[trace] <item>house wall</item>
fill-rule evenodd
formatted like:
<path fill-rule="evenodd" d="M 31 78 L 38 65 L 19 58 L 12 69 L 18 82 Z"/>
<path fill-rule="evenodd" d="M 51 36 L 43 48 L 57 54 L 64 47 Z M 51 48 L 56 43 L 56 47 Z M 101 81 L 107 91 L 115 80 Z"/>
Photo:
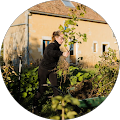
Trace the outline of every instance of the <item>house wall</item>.
<path fill-rule="evenodd" d="M 51 40 L 52 34 L 53 32 L 58 30 L 58 26 L 61 24 L 63 25 L 65 18 L 61 18 L 57 17 L 48 16 L 36 14 L 31 14 L 33 15 L 29 16 L 29 44 L 30 58 L 30 62 L 34 61 L 32 60 L 35 59 L 33 60 L 40 59 L 41 59 L 43 55 L 42 46 L 43 48 L 42 44 L 43 46 L 43 40 Z M 61 49 L 61 51 L 65 51 L 65 49 L 62 44 Z"/>
<path fill-rule="evenodd" d="M 111 29 L 108 24 L 103 24 L 99 23 L 89 22 L 80 21 L 79 24 L 80 28 L 77 28 L 76 31 L 81 31 L 81 33 L 86 33 L 87 35 L 87 39 L 88 37 L 87 43 L 83 42 L 79 45 L 78 50 L 78 57 L 83 57 L 83 61 L 80 62 L 86 63 L 86 66 L 93 66 L 101 59 L 98 57 L 102 55 L 102 44 L 108 44 L 108 47 L 112 47 L 110 48 L 117 50 L 117 56 L 119 59 L 119 53 L 118 44 L 114 43 L 116 42 L 115 36 L 114 38 L 113 33 Z M 97 43 L 97 51 L 95 52 L 93 52 L 93 44 L 94 42 Z"/>
<path fill-rule="evenodd" d="M 7 65 L 8 61 L 13 61 L 13 63 L 15 66 L 18 65 L 19 60 L 18 58 L 18 54 L 22 54 L 21 53 L 23 54 L 23 59 L 25 56 L 24 50 L 26 47 L 26 43 L 25 43 L 27 35 L 26 32 L 27 28 L 26 25 L 26 21 L 27 23 L 26 18 L 27 13 L 26 11 L 20 15 L 12 24 L 8 30 L 5 36 L 3 43 L 4 47 L 2 48 L 4 48 L 3 52 L 4 50 L 4 54 L 3 58 L 5 63 L 6 63 Z M 24 60 L 25 62 L 25 59 Z"/>
<path fill-rule="evenodd" d="M 28 12 L 26 11 L 18 17 L 13 23 L 12 25 L 8 30 L 6 35 L 4 39 L 4 61 L 8 61 L 9 56 L 11 56 L 11 59 L 15 61 L 14 62 L 16 65 L 18 63 L 17 56 L 20 52 L 21 51 L 23 52 L 27 47 L 27 40 L 29 40 L 29 60 L 30 62 L 34 62 L 38 59 L 42 59 L 43 55 L 43 40 L 51 40 L 52 33 L 57 30 L 58 30 L 59 24 L 64 25 L 64 23 L 67 18 L 64 18 L 51 16 L 36 14 L 29 14 L 28 22 L 29 24 L 29 28 L 27 31 L 27 18 Z M 70 57 L 70 56 L 66 59 L 70 62 L 70 58 L 72 59 L 72 62 L 77 63 L 77 59 L 80 57 L 84 57 L 82 58 L 84 59 L 79 62 L 85 65 L 84 66 L 88 67 L 93 66 L 101 59 L 98 57 L 102 55 L 102 44 L 107 44 L 113 49 L 117 50 L 117 56 L 119 59 L 119 51 L 118 46 L 119 45 L 114 42 L 117 42 L 115 38 L 111 29 L 108 24 L 96 23 L 94 22 L 84 21 L 80 20 L 78 24 L 78 27 L 76 28 L 76 32 L 86 33 L 88 38 L 87 42 L 83 42 L 81 37 L 79 40 L 83 43 L 81 44 L 76 43 L 74 46 L 74 55 Z M 93 44 L 97 42 L 97 51 L 93 53 Z M 64 44 L 62 44 L 60 48 L 63 52 L 67 50 L 64 48 Z M 23 60 L 26 61 L 26 52 L 24 55 L 25 59 Z M 27 36 L 29 36 L 29 39 L 27 39 Z M 29 32 L 29 34 L 26 33 Z"/>
<path fill-rule="evenodd" d="M 74 60 L 71 60 L 75 62 L 75 57 L 76 59 L 76 64 L 77 62 L 77 58 L 79 57 L 83 57 L 83 60 L 80 62 L 82 63 L 87 67 L 93 66 L 101 59 L 98 57 L 102 55 L 102 44 L 106 44 L 107 43 L 112 49 L 116 49 L 117 51 L 117 56 L 119 57 L 118 45 L 115 43 L 116 41 L 115 37 L 113 37 L 113 33 L 111 29 L 108 24 L 97 23 L 93 22 L 83 21 L 79 21 L 78 26 L 76 30 L 76 32 L 86 33 L 88 38 L 87 42 L 83 42 L 81 38 L 80 39 L 82 43 L 83 44 L 78 44 L 77 42 L 74 48 L 74 52 L 75 52 L 74 56 L 72 56 L 70 57 Z M 43 55 L 42 46 L 44 38 L 45 39 L 51 40 L 51 38 L 53 31 L 57 31 L 60 24 L 64 25 L 64 20 L 65 22 L 66 18 L 62 18 L 58 17 L 49 16 L 37 14 L 31 14 L 33 15 L 29 16 L 29 46 L 31 61 L 32 63 L 32 60 L 41 59 Z M 94 42 L 97 43 L 97 52 L 93 52 L 93 44 Z M 65 51 L 64 47 L 64 43 L 61 47 L 61 51 Z"/>

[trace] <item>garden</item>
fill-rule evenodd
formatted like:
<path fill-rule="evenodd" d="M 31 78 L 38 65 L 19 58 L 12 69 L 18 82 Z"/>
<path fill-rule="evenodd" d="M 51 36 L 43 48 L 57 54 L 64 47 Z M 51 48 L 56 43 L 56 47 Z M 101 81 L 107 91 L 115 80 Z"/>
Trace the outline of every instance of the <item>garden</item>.
<path fill-rule="evenodd" d="M 46 118 L 60 120 L 69 119 L 81 116 L 89 112 L 94 109 L 106 99 L 106 98 L 110 93 L 112 89 L 113 88 L 117 78 L 119 70 L 119 66 L 120 60 L 117 59 L 116 55 L 116 51 L 108 47 L 108 51 L 103 53 L 103 55 L 99 56 L 102 59 L 93 67 L 95 68 L 83 68 L 80 66 L 76 66 L 78 65 L 73 66 L 69 65 L 65 57 L 61 56 L 56 69 L 55 70 L 57 74 L 58 83 L 59 87 L 58 88 L 61 92 L 59 96 L 54 97 L 50 98 L 47 96 L 52 96 L 53 94 L 52 88 L 50 85 L 49 79 L 47 79 L 47 84 L 50 86 L 44 86 L 46 89 L 45 93 L 42 96 L 39 100 L 39 103 L 37 107 L 37 111 L 38 111 L 37 115 Z M 10 64 L 1 66 L 1 70 L 4 81 L 10 93 L 17 102 L 26 109 L 31 112 L 34 113 L 33 104 L 33 100 L 35 93 L 38 89 L 38 83 L 39 85 L 38 76 L 38 64 L 34 63 L 31 63 L 30 66 L 23 66 L 21 74 L 15 71 L 15 67 Z M 76 13 L 77 10 L 82 11 L 79 16 L 83 16 L 86 13 L 85 8 L 85 6 L 81 5 L 80 7 L 79 4 L 75 10 L 71 9 L 70 8 L 71 14 L 67 15 L 71 17 L 72 18 L 65 21 L 65 25 L 67 29 L 66 29 L 61 25 L 59 26 L 59 30 L 64 34 L 65 42 L 64 48 L 65 47 L 68 52 L 67 47 L 67 46 L 76 43 L 76 42 L 80 44 L 82 43 L 82 42 L 77 40 L 82 37 L 83 42 L 86 42 L 87 42 L 87 36 L 86 34 L 76 33 L 75 30 L 78 25 L 77 22 L 81 19 L 78 19 L 78 17 Z M 62 94 L 61 93 L 65 93 L 64 95 Z M 78 38 L 75 37 L 77 36 Z M 70 41 L 67 40 L 69 39 Z"/>
<path fill-rule="evenodd" d="M 104 52 L 104 53 L 101 57 L 100 55 L 101 60 L 96 64 L 94 68 L 88 68 L 90 69 L 82 68 L 79 66 L 69 66 L 66 62 L 60 61 L 56 69 L 58 81 L 59 89 L 63 92 L 67 94 L 65 95 L 60 95 L 55 97 L 49 98 L 47 97 L 54 94 L 51 87 L 46 87 L 46 91 L 43 95 L 39 100 L 39 103 L 37 109 L 38 109 L 38 113 L 37 115 L 47 118 L 56 119 L 62 119 L 71 118 L 69 119 L 83 115 L 97 107 L 101 102 L 95 106 L 94 107 L 95 102 L 91 103 L 88 103 L 91 101 L 86 102 L 87 100 L 92 99 L 100 99 L 104 98 L 102 101 L 108 96 L 115 84 L 119 70 L 119 61 L 116 57 L 116 51 L 110 48 L 109 47 L 108 52 Z M 34 64 L 29 67 L 23 69 L 21 74 L 21 78 L 20 80 L 18 79 L 19 75 L 19 73 L 15 72 L 14 67 L 10 65 L 8 66 L 2 66 L 1 69 L 3 78 L 6 85 L 11 94 L 19 104 L 29 111 L 33 113 L 33 98 L 35 94 L 35 91 L 37 91 L 39 82 L 37 79 L 38 79 L 38 66 L 34 67 Z M 47 79 L 47 84 L 50 84 L 49 79 Z M 90 107 L 90 104 L 92 104 L 92 107 Z"/>

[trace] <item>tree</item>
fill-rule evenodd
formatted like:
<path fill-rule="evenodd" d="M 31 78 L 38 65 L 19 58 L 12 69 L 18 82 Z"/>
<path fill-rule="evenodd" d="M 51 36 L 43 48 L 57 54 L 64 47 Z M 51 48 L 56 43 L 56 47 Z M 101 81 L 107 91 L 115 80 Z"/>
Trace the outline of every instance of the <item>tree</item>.
<path fill-rule="evenodd" d="M 74 30 L 76 30 L 76 27 L 78 27 L 78 21 L 80 21 L 80 20 L 79 16 L 81 16 L 83 17 L 86 12 L 86 6 L 82 5 L 83 4 L 79 5 L 79 3 L 75 9 L 73 8 L 74 9 L 69 8 L 70 14 L 67 15 L 70 16 L 70 19 L 64 21 L 66 22 L 64 24 L 65 28 L 61 25 L 60 24 L 59 29 L 64 35 L 65 43 L 64 45 L 67 50 L 67 45 L 69 45 L 73 44 L 77 42 L 81 44 L 82 43 L 79 39 L 81 36 L 84 42 L 87 42 L 87 36 L 84 32 L 82 35 L 79 31 L 78 33 Z M 79 12 L 79 15 L 78 14 Z"/>
<path fill-rule="evenodd" d="M 70 14 L 67 15 L 70 16 L 70 19 L 65 20 L 64 27 L 65 25 L 66 29 L 61 25 L 60 24 L 59 29 L 64 35 L 65 42 L 64 46 L 67 51 L 71 51 L 67 49 L 68 44 L 69 45 L 72 45 L 72 47 L 74 43 L 80 43 L 80 44 L 82 43 L 80 39 L 78 39 L 82 37 L 83 42 L 87 42 L 87 35 L 85 33 L 81 34 L 82 33 L 78 32 L 75 31 L 78 26 L 78 21 L 80 21 L 80 18 L 78 17 L 82 16 L 83 17 L 86 12 L 86 6 L 78 4 L 77 3 L 77 7 L 72 9 L 70 8 L 69 7 Z M 65 57 L 63 56 L 61 56 L 59 60 L 57 69 L 57 73 L 61 74 L 60 75 L 64 77 L 64 84 L 66 80 L 66 76 L 69 72 L 69 63 L 67 62 Z M 61 79 L 60 86 L 62 82 L 62 78 L 61 76 Z M 71 46 L 70 48 L 72 48 Z"/>

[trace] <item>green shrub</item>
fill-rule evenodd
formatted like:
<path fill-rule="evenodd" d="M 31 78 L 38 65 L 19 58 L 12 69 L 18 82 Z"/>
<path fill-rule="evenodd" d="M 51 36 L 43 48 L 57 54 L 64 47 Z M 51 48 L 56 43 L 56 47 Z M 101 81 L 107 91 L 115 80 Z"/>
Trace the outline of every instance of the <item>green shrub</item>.
<path fill-rule="evenodd" d="M 105 96 L 109 95 L 109 94 L 114 86 L 115 83 L 118 75 L 119 69 L 119 61 L 116 56 L 116 50 L 114 50 L 109 47 L 107 52 L 104 52 L 102 56 L 98 56 L 101 58 L 101 61 L 97 62 L 100 64 L 96 64 L 95 67 L 99 69 L 99 74 L 93 81 L 93 93 L 96 93 L 96 96 Z"/>
<path fill-rule="evenodd" d="M 67 95 L 63 97 L 61 96 L 57 96 L 52 98 L 52 108 L 55 110 L 60 110 L 61 111 L 61 115 L 57 115 L 57 116 L 50 117 L 50 119 L 55 119 L 59 120 L 62 119 L 62 120 L 75 118 L 75 117 L 77 114 L 77 112 L 73 111 L 72 105 L 71 107 L 68 103 L 71 103 L 73 105 L 80 105 L 80 103 L 77 98 L 74 98 L 69 95 Z"/>
<path fill-rule="evenodd" d="M 29 105 L 32 104 L 33 101 L 32 100 L 35 93 L 35 91 L 38 87 L 38 67 L 34 68 L 26 68 L 23 72 L 22 70 L 21 79 L 19 82 L 18 78 L 18 76 L 19 78 L 18 73 L 15 72 L 13 67 L 10 66 L 6 67 L 8 66 L 3 66 L 1 69 L 4 81 L 7 87 L 11 94 L 21 105 L 27 109 L 30 109 L 31 106 Z M 19 92 L 20 90 L 20 94 Z"/>
<path fill-rule="evenodd" d="M 99 65 L 97 64 L 96 63 L 95 68 L 99 68 Z"/>

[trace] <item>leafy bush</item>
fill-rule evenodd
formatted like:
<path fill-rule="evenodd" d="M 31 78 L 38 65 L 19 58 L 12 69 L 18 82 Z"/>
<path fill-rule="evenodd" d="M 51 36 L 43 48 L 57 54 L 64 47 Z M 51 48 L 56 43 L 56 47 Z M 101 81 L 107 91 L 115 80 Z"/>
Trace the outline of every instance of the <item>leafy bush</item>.
<path fill-rule="evenodd" d="M 70 92 L 74 95 L 75 98 L 75 96 L 79 98 L 90 98 L 100 96 L 105 96 L 109 95 L 109 94 L 114 86 L 115 83 L 118 75 L 119 69 L 119 61 L 116 56 L 116 51 L 111 49 L 112 48 L 108 48 L 108 52 L 104 52 L 102 56 L 100 56 L 101 60 L 100 62 L 99 60 L 99 64 L 96 64 L 95 67 L 96 68 L 98 69 L 98 73 L 94 74 L 89 73 L 85 73 L 81 75 L 82 74 L 78 72 L 77 77 L 79 76 L 81 81 L 77 85 L 76 82 L 72 83 L 75 85 L 73 85 L 76 89 L 73 91 Z M 92 83 L 92 89 L 90 89 L 90 92 L 86 92 L 86 87 L 90 85 L 91 87 L 90 83 Z M 72 79 L 75 81 L 77 80 L 72 76 Z M 85 88 L 85 84 L 86 82 L 86 86 Z M 91 88 L 90 86 L 89 88 Z M 81 92 L 82 90 L 82 94 Z"/>
<path fill-rule="evenodd" d="M 70 73 L 69 71 L 70 79 L 70 85 L 74 85 L 78 84 L 85 79 L 87 79 L 91 78 L 93 74 L 85 72 L 84 72 L 80 69 L 82 68 L 71 66 L 69 68 Z"/>
<path fill-rule="evenodd" d="M 99 65 L 97 64 L 96 63 L 95 68 L 99 68 Z"/>
<path fill-rule="evenodd" d="M 14 98 L 17 99 L 18 97 L 17 98 L 18 90 L 18 72 L 17 74 L 14 70 L 14 67 L 9 65 L 7 66 L 2 66 L 1 69 L 2 74 L 3 78 L 4 81 L 8 89 Z"/>
<path fill-rule="evenodd" d="M 111 91 L 114 85 L 117 78 L 117 77 L 119 70 L 119 60 L 117 59 L 115 50 L 113 50 L 110 48 L 107 50 L 109 51 L 102 54 L 104 55 L 100 56 L 101 60 L 100 62 L 99 60 L 99 64 L 96 64 L 95 67 L 96 68 L 98 72 L 86 72 L 82 70 L 77 67 L 71 66 L 69 68 L 69 73 L 67 75 L 67 80 L 65 81 L 69 81 L 69 84 L 70 88 L 74 86 L 75 88 L 75 90 L 73 91 L 72 89 L 72 92 L 76 93 L 76 96 L 73 96 L 78 98 L 81 97 L 84 99 L 89 98 L 100 96 L 108 96 Z M 90 109 L 87 109 L 87 111 L 83 108 L 81 109 L 83 110 L 82 114 L 85 114 Z M 55 115 L 54 119 L 60 119 L 60 117 L 56 116 Z M 81 91 L 82 91 L 83 91 L 82 94 Z M 61 77 L 60 75 L 59 77 Z M 80 96 L 80 92 L 81 94 Z"/>
<path fill-rule="evenodd" d="M 119 61 L 116 56 L 116 50 L 114 50 L 109 47 L 107 52 L 104 52 L 102 56 L 98 56 L 101 58 L 101 61 L 99 61 L 99 64 L 96 64 L 95 67 L 99 68 L 99 74 L 96 79 L 95 78 L 93 82 L 94 84 L 93 83 L 94 90 L 92 92 L 96 93 L 99 96 L 100 95 L 104 96 L 109 94 L 111 91 L 116 81 L 118 75 L 119 69 Z"/>
<path fill-rule="evenodd" d="M 33 92 L 38 86 L 38 80 L 37 82 L 38 78 L 38 67 L 35 68 L 31 70 L 27 70 L 27 69 L 24 71 L 23 72 L 21 75 L 21 81 L 20 82 L 21 84 L 20 89 L 21 87 L 20 91 L 23 95 L 23 92 L 25 94 L 26 92 L 26 95 L 32 94 L 32 90 Z"/>
<path fill-rule="evenodd" d="M 38 81 L 39 83 L 38 78 L 38 67 L 35 68 L 30 70 L 28 69 L 26 69 L 26 70 L 22 72 L 21 76 L 20 87 L 20 101 L 21 105 L 24 105 L 22 106 L 27 107 L 27 105 L 29 105 L 31 101 L 31 105 L 32 103 L 32 99 L 34 95 L 36 90 L 38 87 Z"/>
<path fill-rule="evenodd" d="M 71 103 L 73 105 L 80 105 L 80 103 L 77 98 L 74 98 L 69 95 L 67 95 L 63 97 L 61 96 L 57 96 L 52 98 L 52 108 L 55 110 L 60 110 L 61 111 L 61 115 L 50 117 L 52 119 L 60 120 L 60 119 L 64 120 L 69 118 L 70 119 L 75 118 L 75 117 L 77 114 L 77 112 L 73 111 L 73 108 L 67 103 Z"/>
<path fill-rule="evenodd" d="M 21 76 L 21 80 L 19 82 L 18 78 L 19 76 L 17 75 L 19 74 L 14 71 L 14 67 L 10 66 L 6 67 L 8 66 L 2 66 L 1 71 L 2 71 L 2 75 L 5 83 L 12 96 L 24 107 L 29 110 L 31 109 L 30 103 L 32 106 L 32 99 L 34 95 L 35 91 L 36 90 L 38 86 L 38 82 L 37 79 L 38 79 L 38 75 L 37 70 L 38 72 L 38 67 L 34 68 L 35 69 L 31 68 L 27 68 L 22 72 Z"/>

